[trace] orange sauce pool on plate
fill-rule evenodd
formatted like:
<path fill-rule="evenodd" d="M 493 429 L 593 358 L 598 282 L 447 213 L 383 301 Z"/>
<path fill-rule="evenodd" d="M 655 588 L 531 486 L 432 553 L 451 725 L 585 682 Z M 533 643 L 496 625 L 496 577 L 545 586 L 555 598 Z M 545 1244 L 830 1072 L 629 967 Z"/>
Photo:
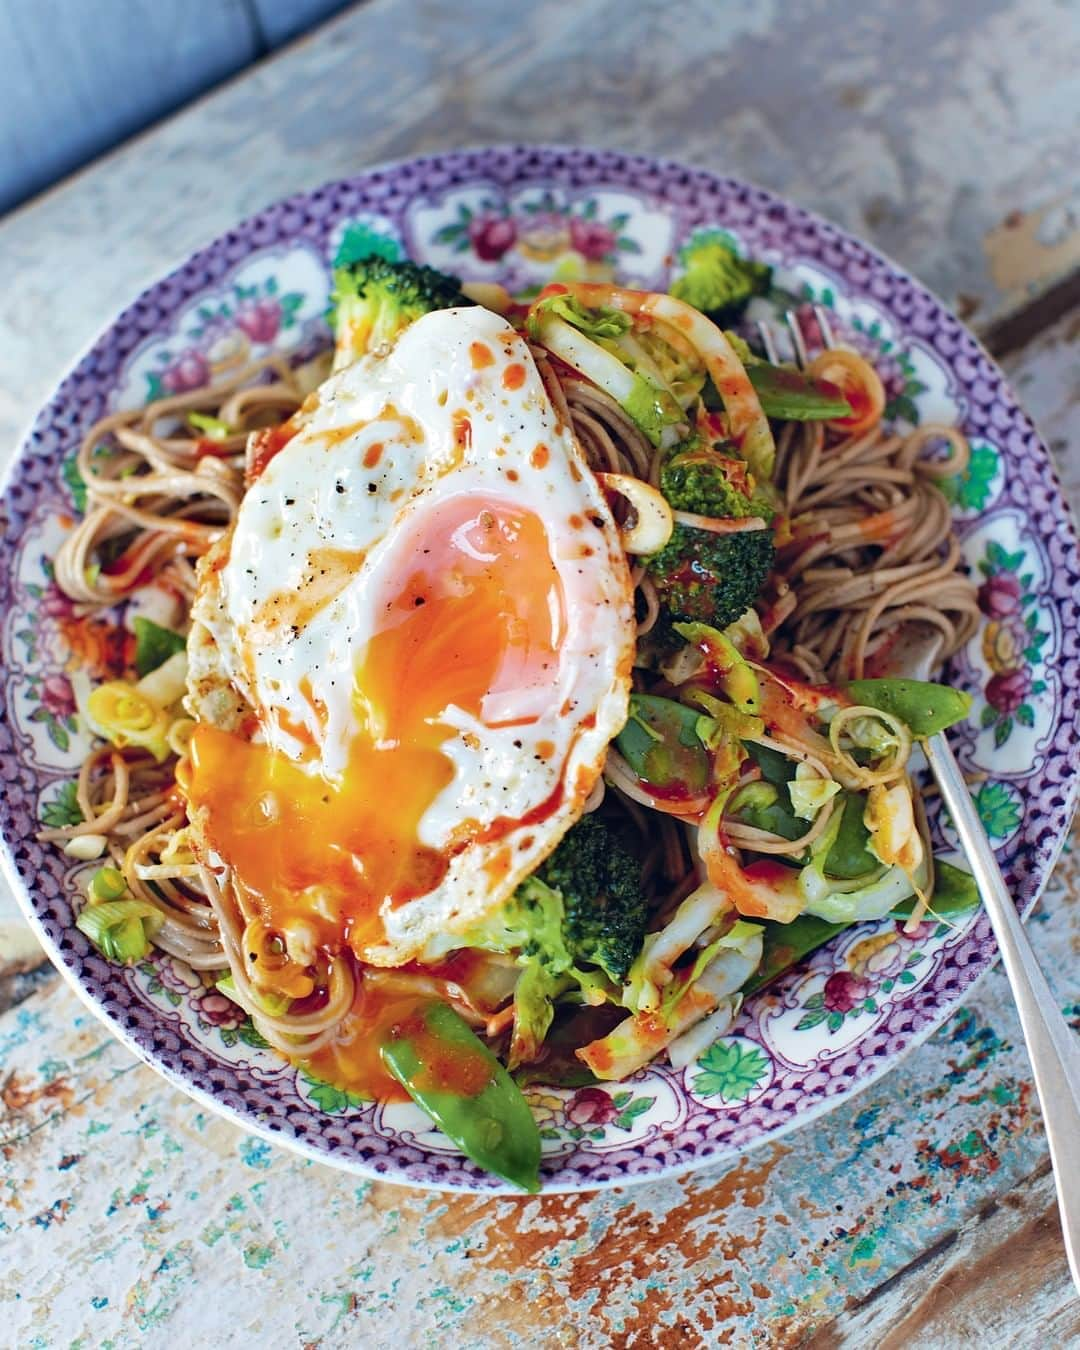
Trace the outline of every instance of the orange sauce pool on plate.
<path fill-rule="evenodd" d="M 487 1058 L 468 1047 L 448 1045 L 428 1031 L 422 1010 L 431 1003 L 431 995 L 387 994 L 378 989 L 367 990 L 360 979 L 353 1005 L 332 1041 L 308 1057 L 297 1057 L 294 1062 L 314 1077 L 363 1098 L 385 1102 L 409 1101 L 409 1094 L 387 1070 L 381 1058 L 380 1045 L 397 1035 L 410 1038 L 424 1067 L 417 1082 L 419 1087 L 467 1096 L 475 1096 L 487 1085 L 492 1072 Z"/>

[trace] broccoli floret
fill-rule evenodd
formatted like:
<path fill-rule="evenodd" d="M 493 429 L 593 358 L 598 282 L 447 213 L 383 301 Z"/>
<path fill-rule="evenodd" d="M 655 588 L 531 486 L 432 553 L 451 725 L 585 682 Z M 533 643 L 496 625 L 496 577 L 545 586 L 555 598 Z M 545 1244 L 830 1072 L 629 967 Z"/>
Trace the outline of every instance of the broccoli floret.
<path fill-rule="evenodd" d="M 615 981 L 622 979 L 641 948 L 646 923 L 646 902 L 641 890 L 641 864 L 614 829 L 594 813 L 575 823 L 550 857 L 520 885 L 499 912 L 463 934 L 463 945 L 515 954 L 524 962 L 537 962 L 550 977 L 571 976 L 571 983 L 589 979 L 578 967 L 582 964 L 598 966 Z"/>
<path fill-rule="evenodd" d="M 367 353 L 392 344 L 406 327 L 428 312 L 472 303 L 462 294 L 460 279 L 408 260 L 396 261 L 378 256 L 370 256 L 335 269 L 334 276 L 332 323 L 335 331 L 335 369 L 339 369 Z"/>
<path fill-rule="evenodd" d="M 741 461 L 725 457 L 694 437 L 675 448 L 663 465 L 660 475 L 660 488 L 666 499 L 677 509 L 712 517 L 745 517 L 755 513 L 750 499 L 730 480 L 741 473 L 745 482 L 745 467 Z"/>
<path fill-rule="evenodd" d="M 642 889 L 642 865 L 617 834 L 595 813 L 580 819 L 536 873 L 540 880 L 561 896 L 564 910 L 562 933 L 575 965 L 583 963 L 599 966 L 616 983 L 624 980 L 643 943 L 648 909 Z"/>
<path fill-rule="evenodd" d="M 551 857 L 519 886 L 500 911 L 463 935 L 463 945 L 513 954 L 522 968 L 514 995 L 514 1019 L 507 1061 L 512 1066 L 533 1061 L 539 1054 L 553 1019 L 555 1000 L 572 991 L 586 1003 L 597 1004 L 617 999 L 616 985 L 626 977 L 643 944 L 648 910 L 641 889 L 641 865 L 615 832 L 595 815 L 588 815 L 571 828 Z"/>
<path fill-rule="evenodd" d="M 721 535 L 676 524 L 668 544 L 647 560 L 647 567 L 656 587 L 666 621 L 703 622 L 720 630 L 737 620 L 756 600 L 772 567 L 775 553 L 772 530 L 764 529 Z"/>
<path fill-rule="evenodd" d="M 772 270 L 769 266 L 739 257 L 734 251 L 726 235 L 717 231 L 697 232 L 679 252 L 679 260 L 685 271 L 671 286 L 671 294 L 701 310 L 719 323 L 732 322 L 739 318 L 753 296 L 764 294 L 771 284 Z"/>

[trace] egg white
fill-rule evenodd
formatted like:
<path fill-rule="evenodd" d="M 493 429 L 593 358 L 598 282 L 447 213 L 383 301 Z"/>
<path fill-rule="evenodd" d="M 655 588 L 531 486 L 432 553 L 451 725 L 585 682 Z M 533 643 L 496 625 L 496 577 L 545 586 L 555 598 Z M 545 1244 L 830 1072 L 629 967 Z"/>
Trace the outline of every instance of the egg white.
<path fill-rule="evenodd" d="M 526 342 L 502 318 L 479 307 L 431 313 L 411 326 L 386 356 L 367 358 L 334 376 L 319 391 L 318 406 L 245 494 L 231 538 L 202 572 L 192 641 L 205 687 L 207 648 L 216 651 L 223 677 L 259 718 L 256 735 L 293 760 L 314 740 L 320 751 L 310 770 L 333 780 L 344 771 L 356 727 L 355 676 L 358 660 L 379 624 L 378 606 L 400 581 L 401 557 L 430 511 L 462 494 L 523 506 L 541 518 L 562 590 L 565 618 L 554 679 L 485 700 L 481 719 L 450 706 L 438 720 L 451 730 L 441 747 L 454 773 L 421 817 L 417 835 L 424 846 L 448 850 L 462 824 L 522 819 L 562 790 L 561 800 L 543 819 L 503 835 L 498 846 L 513 856 L 499 876 L 485 869 L 497 846 L 475 840 L 452 854 L 441 882 L 425 895 L 380 911 L 386 937 L 360 954 L 373 964 L 396 965 L 441 946 L 503 901 L 546 856 L 577 817 L 600 771 L 606 746 L 625 722 L 634 642 L 632 587 L 615 521 L 571 431 L 553 409 Z M 326 550 L 353 557 L 356 565 L 331 578 L 333 594 L 322 603 Z M 475 352 L 483 348 L 493 359 L 478 367 Z M 203 716 L 214 706 L 204 698 L 197 703 Z M 505 376 L 513 365 L 516 388 Z"/>

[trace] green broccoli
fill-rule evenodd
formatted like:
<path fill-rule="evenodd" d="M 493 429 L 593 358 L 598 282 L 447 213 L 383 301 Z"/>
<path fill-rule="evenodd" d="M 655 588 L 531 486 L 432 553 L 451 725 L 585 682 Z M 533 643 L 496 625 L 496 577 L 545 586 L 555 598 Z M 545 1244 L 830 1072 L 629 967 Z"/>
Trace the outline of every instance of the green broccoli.
<path fill-rule="evenodd" d="M 745 517 L 756 513 L 751 501 L 732 481 L 732 477 L 742 476 L 745 482 L 745 465 L 737 459 L 727 458 L 705 444 L 697 437 L 692 437 L 676 447 L 663 464 L 660 475 L 660 488 L 666 499 L 678 509 L 710 517 Z"/>
<path fill-rule="evenodd" d="M 732 322 L 740 317 L 752 297 L 766 293 L 771 285 L 772 270 L 769 266 L 739 257 L 732 247 L 729 237 L 722 231 L 698 231 L 680 251 L 678 256 L 685 273 L 670 286 L 671 294 L 707 314 L 718 323 Z"/>
<path fill-rule="evenodd" d="M 641 864 L 612 826 L 595 814 L 586 815 L 570 829 L 552 855 L 517 890 L 496 914 L 463 934 L 463 945 L 514 954 L 524 962 L 536 960 L 554 977 L 570 973 L 579 982 L 581 964 L 599 966 L 614 982 L 622 979 L 640 950 L 645 930 L 646 904 L 641 888 Z"/>
<path fill-rule="evenodd" d="M 520 885 L 500 911 L 463 935 L 463 945 L 515 955 L 522 970 L 514 995 L 514 1021 L 507 1061 L 512 1066 L 536 1060 L 554 1016 L 554 1001 L 573 990 L 590 1005 L 618 998 L 617 984 L 625 978 L 643 945 L 648 908 L 642 891 L 640 863 L 615 831 L 596 815 L 588 815 L 574 825 L 548 860 Z"/>
<path fill-rule="evenodd" d="M 335 333 L 335 369 L 339 369 L 368 353 L 392 344 L 405 328 L 428 312 L 472 303 L 462 293 L 460 279 L 408 260 L 396 261 L 378 256 L 370 256 L 335 269 L 334 276 L 332 323 Z"/>
<path fill-rule="evenodd" d="M 772 530 L 764 529 L 721 535 L 676 524 L 670 539 L 663 549 L 645 561 L 655 586 L 668 627 L 672 621 L 699 622 L 721 629 L 736 621 L 756 600 L 772 567 L 775 553 Z"/>
<path fill-rule="evenodd" d="M 645 933 L 647 905 L 642 890 L 642 871 L 640 862 L 605 821 L 594 813 L 581 818 L 535 875 L 561 897 L 564 912 L 562 934 L 575 966 L 583 963 L 599 966 L 615 983 L 622 982 L 640 950 Z"/>

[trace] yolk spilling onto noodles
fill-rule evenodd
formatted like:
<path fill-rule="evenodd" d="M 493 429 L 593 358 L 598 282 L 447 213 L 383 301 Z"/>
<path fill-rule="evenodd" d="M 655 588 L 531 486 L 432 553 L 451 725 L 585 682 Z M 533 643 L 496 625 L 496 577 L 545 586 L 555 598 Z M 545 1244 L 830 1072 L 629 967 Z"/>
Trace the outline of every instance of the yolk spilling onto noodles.
<path fill-rule="evenodd" d="M 236 884 L 272 928 L 280 932 L 299 919 L 314 927 L 320 946 L 334 951 L 347 941 L 356 951 L 381 937 L 380 906 L 398 906 L 436 888 L 448 867 L 448 853 L 480 834 L 480 825 L 460 825 L 449 850 L 439 851 L 420 842 L 421 818 L 453 777 L 453 765 L 441 748 L 452 730 L 441 720 L 450 704 L 486 724 L 485 706 L 506 705 L 508 695 L 555 688 L 565 624 L 564 595 L 541 518 L 525 508 L 473 495 L 454 496 L 429 509 L 414 526 L 391 570 L 396 589 L 378 598 L 378 624 L 357 662 L 353 695 L 353 726 L 345 771 L 335 782 L 319 771 L 321 747 L 312 743 L 305 765 L 264 744 L 200 723 L 193 736 L 189 800 L 192 811 L 205 810 L 206 838 L 231 867 Z"/>

